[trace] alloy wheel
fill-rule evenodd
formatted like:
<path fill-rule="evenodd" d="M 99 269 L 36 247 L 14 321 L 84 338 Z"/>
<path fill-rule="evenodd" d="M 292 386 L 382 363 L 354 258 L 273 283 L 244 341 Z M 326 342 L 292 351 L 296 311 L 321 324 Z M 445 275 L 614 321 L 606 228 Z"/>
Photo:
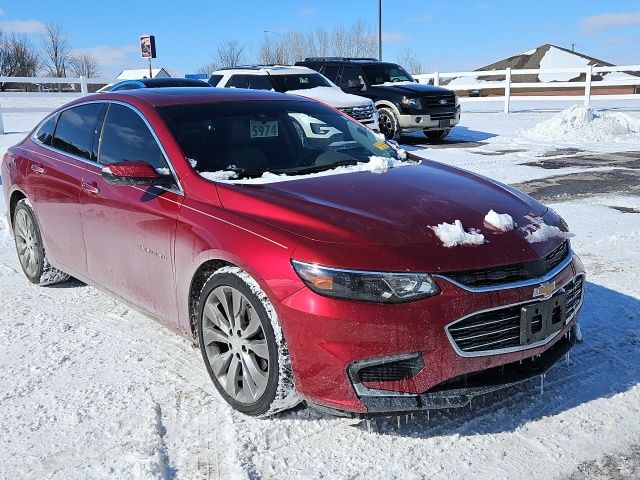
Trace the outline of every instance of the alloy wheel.
<path fill-rule="evenodd" d="M 380 109 L 379 114 L 379 128 L 381 133 L 388 139 L 392 140 L 396 140 L 397 136 L 398 136 L 397 132 L 396 121 L 391 112 L 386 109 Z"/>
<path fill-rule="evenodd" d="M 29 277 L 35 277 L 38 273 L 42 260 L 41 250 L 38 239 L 35 222 L 32 218 L 23 208 L 16 212 L 14 233 L 18 256 L 23 268 Z"/>
<path fill-rule="evenodd" d="M 258 313 L 244 294 L 230 286 L 218 286 L 211 291 L 204 305 L 202 321 L 202 341 L 211 370 L 217 381 L 229 396 L 239 403 L 250 404 L 259 400 L 266 390 L 269 377 L 269 348 Z"/>

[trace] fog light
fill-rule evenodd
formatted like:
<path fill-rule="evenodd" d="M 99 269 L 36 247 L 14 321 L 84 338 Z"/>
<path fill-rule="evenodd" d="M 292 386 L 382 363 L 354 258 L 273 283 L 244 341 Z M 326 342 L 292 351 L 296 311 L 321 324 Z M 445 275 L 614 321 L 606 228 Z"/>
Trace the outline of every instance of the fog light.
<path fill-rule="evenodd" d="M 415 123 L 421 123 L 422 121 L 422 117 L 416 117 L 415 119 Z"/>

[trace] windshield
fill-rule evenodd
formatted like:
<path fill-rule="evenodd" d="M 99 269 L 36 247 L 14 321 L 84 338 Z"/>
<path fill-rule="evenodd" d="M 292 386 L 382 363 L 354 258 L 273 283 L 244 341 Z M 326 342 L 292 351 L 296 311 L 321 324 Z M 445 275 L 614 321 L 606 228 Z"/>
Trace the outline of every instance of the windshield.
<path fill-rule="evenodd" d="M 413 82 L 414 80 L 412 76 L 408 72 L 398 65 L 392 64 L 369 64 L 361 66 L 363 73 L 368 83 L 372 85 L 378 85 L 386 83 L 409 82 Z"/>
<path fill-rule="evenodd" d="M 240 102 L 226 102 L 174 105 L 157 108 L 169 127 L 190 163 L 200 173 L 226 171 L 235 173 L 237 178 L 258 177 L 265 172 L 281 173 L 292 175 L 322 171 L 341 165 L 354 165 L 360 162 L 368 162 L 372 156 L 398 159 L 396 150 L 367 128 L 326 106 L 310 102 L 274 100 L 251 100 Z"/>
<path fill-rule="evenodd" d="M 272 75 L 269 76 L 275 90 L 282 93 L 293 90 L 300 90 L 309 89 L 317 87 L 331 87 L 330 83 L 321 75 L 317 73 L 302 73 L 298 74 Z"/>

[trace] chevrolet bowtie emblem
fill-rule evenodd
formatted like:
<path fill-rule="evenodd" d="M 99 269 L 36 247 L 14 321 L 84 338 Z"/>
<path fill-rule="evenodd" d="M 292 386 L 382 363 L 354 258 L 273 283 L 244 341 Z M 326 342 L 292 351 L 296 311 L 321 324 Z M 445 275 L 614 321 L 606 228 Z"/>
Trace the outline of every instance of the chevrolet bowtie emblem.
<path fill-rule="evenodd" d="M 549 282 L 541 284 L 537 287 L 534 288 L 533 293 L 533 297 L 545 297 L 551 295 L 555 290 L 555 281 L 551 281 L 553 282 Z"/>

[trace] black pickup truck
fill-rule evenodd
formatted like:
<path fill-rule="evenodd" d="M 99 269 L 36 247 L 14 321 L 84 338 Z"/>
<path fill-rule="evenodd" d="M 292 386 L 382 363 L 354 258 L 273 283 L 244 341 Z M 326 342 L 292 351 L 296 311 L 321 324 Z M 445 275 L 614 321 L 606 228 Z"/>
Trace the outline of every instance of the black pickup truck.
<path fill-rule="evenodd" d="M 460 108 L 458 98 L 452 91 L 444 88 L 418 83 L 405 69 L 394 63 L 383 62 L 371 58 L 315 57 L 296 63 L 296 65 L 309 67 L 321 73 L 339 86 L 345 92 L 366 97 L 374 101 L 380 116 L 379 120 L 380 130 L 387 138 L 397 140 L 402 133 L 421 130 L 432 141 L 441 141 L 460 120 Z"/>

